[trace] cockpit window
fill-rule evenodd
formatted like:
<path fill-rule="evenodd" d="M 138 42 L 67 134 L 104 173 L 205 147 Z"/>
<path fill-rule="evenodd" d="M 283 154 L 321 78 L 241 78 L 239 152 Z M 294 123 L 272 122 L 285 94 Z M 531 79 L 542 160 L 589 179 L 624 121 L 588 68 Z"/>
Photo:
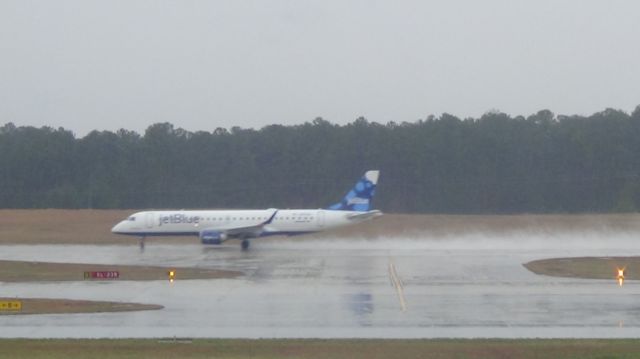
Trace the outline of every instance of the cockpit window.
<path fill-rule="evenodd" d="M 136 219 L 136 217 L 134 216 L 130 216 L 128 219 L 128 221 L 135 221 Z"/>

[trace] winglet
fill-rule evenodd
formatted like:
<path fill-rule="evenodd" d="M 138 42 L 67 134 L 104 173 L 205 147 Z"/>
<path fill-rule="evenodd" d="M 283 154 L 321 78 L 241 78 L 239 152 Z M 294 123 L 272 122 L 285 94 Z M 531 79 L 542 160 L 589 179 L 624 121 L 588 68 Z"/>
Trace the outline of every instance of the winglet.
<path fill-rule="evenodd" d="M 264 225 L 271 224 L 271 223 L 275 217 L 278 211 L 277 209 L 274 209 L 274 212 L 267 221 L 263 222 L 262 225 Z"/>

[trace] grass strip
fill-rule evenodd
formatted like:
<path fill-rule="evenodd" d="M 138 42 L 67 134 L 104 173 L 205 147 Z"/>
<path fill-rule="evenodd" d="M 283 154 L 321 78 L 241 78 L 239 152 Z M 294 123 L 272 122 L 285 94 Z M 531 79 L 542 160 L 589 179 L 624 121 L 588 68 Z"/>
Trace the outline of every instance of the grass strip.
<path fill-rule="evenodd" d="M 162 358 L 315 358 L 321 359 L 342 358 L 455 358 L 459 359 L 492 358 L 540 358 L 640 358 L 640 339 L 575 339 L 528 339 L 516 340 L 488 339 L 466 340 L 451 339 L 421 340 L 320 340 L 316 339 L 302 340 L 243 340 L 209 339 L 183 340 L 133 339 L 62 340 L 56 339 L 45 340 L 13 339 L 2 339 L 0 343 L 0 358 L 129 358 L 133 359 Z"/>
<path fill-rule="evenodd" d="M 235 271 L 199 268 L 145 266 L 123 265 L 110 265 L 65 263 L 18 261 L 0 260 L 0 282 L 23 282 L 46 281 L 80 281 L 85 280 L 84 273 L 94 271 L 119 271 L 119 278 L 114 280 L 133 280 L 137 281 L 152 280 L 167 280 L 169 270 L 175 270 L 175 280 L 233 278 L 242 275 L 242 272 Z"/>
<path fill-rule="evenodd" d="M 17 301 L 21 302 L 22 307 L 20 311 L 8 310 L 0 311 L 0 316 L 7 315 L 44 314 L 81 313 L 118 312 L 138 311 L 143 310 L 156 310 L 164 308 L 160 305 L 133 303 L 101 301 L 78 300 L 38 298 L 6 298 L 0 297 L 0 301 Z"/>
<path fill-rule="evenodd" d="M 616 279 L 617 273 L 617 268 L 625 268 L 625 280 L 631 280 L 640 278 L 640 257 L 576 257 L 574 258 L 556 258 L 537 260 L 523 264 L 524 267 L 533 272 L 540 275 L 559 277 L 594 279 Z"/>

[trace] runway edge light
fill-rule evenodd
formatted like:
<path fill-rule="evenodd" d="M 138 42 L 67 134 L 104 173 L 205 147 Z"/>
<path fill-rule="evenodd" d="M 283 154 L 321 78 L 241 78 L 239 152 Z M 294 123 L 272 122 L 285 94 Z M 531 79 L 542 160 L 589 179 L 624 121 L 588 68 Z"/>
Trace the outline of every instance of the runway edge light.
<path fill-rule="evenodd" d="M 172 269 L 167 272 L 169 279 L 170 282 L 173 282 L 175 278 L 175 274 L 176 274 L 175 270 Z"/>
<path fill-rule="evenodd" d="M 624 273 L 626 268 L 622 267 L 624 268 L 617 268 L 617 280 L 620 287 L 624 285 L 623 284 L 625 279 Z"/>

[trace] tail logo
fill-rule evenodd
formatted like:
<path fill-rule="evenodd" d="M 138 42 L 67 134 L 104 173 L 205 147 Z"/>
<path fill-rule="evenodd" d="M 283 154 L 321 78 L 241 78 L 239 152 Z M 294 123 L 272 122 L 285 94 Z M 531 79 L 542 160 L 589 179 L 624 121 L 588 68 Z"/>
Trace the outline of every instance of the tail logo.
<path fill-rule="evenodd" d="M 336 210 L 360 211 L 364 212 L 368 211 L 370 206 L 370 202 L 375 193 L 375 190 L 379 174 L 379 171 L 368 171 L 356 184 L 352 190 L 344 197 L 342 201 L 329 207 L 329 209 Z"/>
<path fill-rule="evenodd" d="M 369 200 L 367 198 L 363 198 L 356 197 L 349 199 L 347 205 L 358 204 L 369 204 Z"/>

